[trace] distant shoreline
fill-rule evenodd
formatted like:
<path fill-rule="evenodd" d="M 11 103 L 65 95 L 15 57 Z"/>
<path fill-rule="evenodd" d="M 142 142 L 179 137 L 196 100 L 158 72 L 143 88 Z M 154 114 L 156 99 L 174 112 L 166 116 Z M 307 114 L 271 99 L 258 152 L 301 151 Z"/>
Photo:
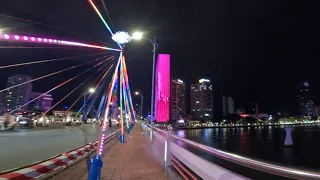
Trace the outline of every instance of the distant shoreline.
<path fill-rule="evenodd" d="M 270 126 L 284 126 L 288 127 L 293 126 L 311 126 L 309 125 L 319 126 L 320 128 L 320 123 L 306 123 L 302 124 L 298 123 L 296 124 L 269 124 L 253 125 L 241 125 L 235 126 L 237 125 L 231 126 L 232 125 L 224 126 L 204 126 L 188 127 L 173 127 L 176 129 L 196 129 L 213 128 L 229 128 L 246 127 L 253 127 Z"/>

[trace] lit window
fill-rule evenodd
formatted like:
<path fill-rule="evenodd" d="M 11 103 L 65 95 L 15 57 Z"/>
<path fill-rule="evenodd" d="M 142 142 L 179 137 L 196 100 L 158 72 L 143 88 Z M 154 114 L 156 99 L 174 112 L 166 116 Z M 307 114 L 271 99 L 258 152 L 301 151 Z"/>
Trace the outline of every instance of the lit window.
<path fill-rule="evenodd" d="M 199 102 L 200 101 L 196 101 L 197 105 Z"/>

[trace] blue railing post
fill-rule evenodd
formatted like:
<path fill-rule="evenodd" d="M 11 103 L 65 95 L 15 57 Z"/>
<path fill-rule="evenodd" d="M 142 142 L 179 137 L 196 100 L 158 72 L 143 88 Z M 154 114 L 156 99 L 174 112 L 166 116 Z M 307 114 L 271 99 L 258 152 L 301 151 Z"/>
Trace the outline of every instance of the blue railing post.
<path fill-rule="evenodd" d="M 125 138 L 123 133 L 121 133 L 120 136 L 120 143 L 123 143 L 121 144 L 125 143 Z"/>
<path fill-rule="evenodd" d="M 101 169 L 103 164 L 103 163 L 101 159 L 100 155 L 95 155 L 90 161 L 89 167 L 88 180 L 100 180 Z"/>

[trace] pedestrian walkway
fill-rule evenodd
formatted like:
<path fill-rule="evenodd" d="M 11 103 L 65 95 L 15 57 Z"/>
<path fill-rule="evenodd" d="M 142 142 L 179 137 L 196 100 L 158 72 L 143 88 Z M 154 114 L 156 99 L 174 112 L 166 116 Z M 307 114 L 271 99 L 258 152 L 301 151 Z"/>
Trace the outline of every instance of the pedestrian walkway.
<path fill-rule="evenodd" d="M 101 180 L 115 180 L 119 179 L 128 180 L 163 180 L 167 179 L 165 173 L 161 167 L 160 163 L 158 163 L 152 154 L 150 143 L 147 138 L 144 134 L 140 126 L 136 124 L 130 133 L 125 135 L 126 142 L 122 145 L 117 138 L 114 144 L 109 146 L 109 144 L 106 146 L 105 151 L 102 157 L 103 165 L 101 172 Z M 50 179 L 55 180 L 59 180 L 63 179 L 74 180 L 87 180 L 87 168 L 86 161 L 83 161 L 66 170 L 55 176 Z"/>

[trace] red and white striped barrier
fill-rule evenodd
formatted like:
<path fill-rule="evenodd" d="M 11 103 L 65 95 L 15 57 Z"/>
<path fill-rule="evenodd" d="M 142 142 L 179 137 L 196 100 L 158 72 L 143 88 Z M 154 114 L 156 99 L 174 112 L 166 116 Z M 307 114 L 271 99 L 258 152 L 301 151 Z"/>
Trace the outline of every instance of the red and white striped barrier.
<path fill-rule="evenodd" d="M 0 176 L 0 180 L 27 180 L 44 179 L 49 177 L 57 173 L 81 160 L 92 153 L 94 151 L 95 151 L 98 145 L 98 140 L 72 151 L 64 153 L 59 156 L 50 159 L 46 161 L 21 168 L 5 173 L 1 174 Z M 120 131 L 121 130 L 118 130 L 114 132 L 105 137 L 105 143 L 106 143 L 115 137 Z"/>

